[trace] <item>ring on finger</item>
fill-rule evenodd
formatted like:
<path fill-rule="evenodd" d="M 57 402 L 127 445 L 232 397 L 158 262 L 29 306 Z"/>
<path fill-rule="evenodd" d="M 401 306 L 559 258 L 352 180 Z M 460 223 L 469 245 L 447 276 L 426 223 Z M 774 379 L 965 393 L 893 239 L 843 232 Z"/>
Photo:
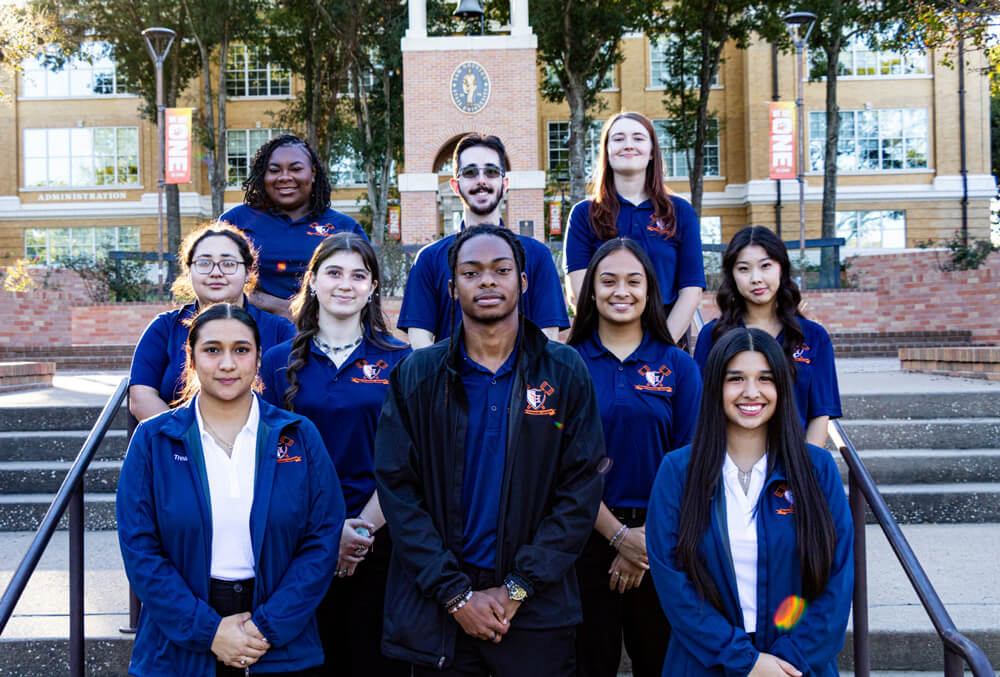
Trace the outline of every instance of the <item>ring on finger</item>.
<path fill-rule="evenodd" d="M 245 666 L 246 664 L 246 659 L 245 657 L 241 657 L 239 662 L 241 666 Z"/>

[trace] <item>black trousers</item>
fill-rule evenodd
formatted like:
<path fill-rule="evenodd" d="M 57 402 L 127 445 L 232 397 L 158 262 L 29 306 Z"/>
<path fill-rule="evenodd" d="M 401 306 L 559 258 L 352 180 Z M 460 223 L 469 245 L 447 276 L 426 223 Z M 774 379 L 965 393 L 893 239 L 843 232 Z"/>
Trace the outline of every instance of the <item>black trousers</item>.
<path fill-rule="evenodd" d="M 474 638 L 466 634 L 459 625 L 456 640 L 454 663 L 442 671 L 432 668 L 413 666 L 413 677 L 490 677 L 572 677 L 576 674 L 575 657 L 576 626 L 539 630 L 517 629 L 515 615 L 514 624 L 499 643 Z M 502 585 L 502 579 L 498 579 L 494 571 L 465 565 L 462 570 L 470 577 L 472 590 L 481 590 Z"/>
<path fill-rule="evenodd" d="M 582 677 L 616 677 L 619 668 L 623 638 L 626 649 L 631 660 L 634 677 L 660 677 L 670 636 L 670 628 L 659 601 L 650 575 L 647 571 L 639 587 L 622 593 L 609 589 L 610 576 L 608 571 L 617 553 L 608 543 L 606 539 L 594 530 L 576 566 L 582 600 L 583 622 L 578 628 L 576 647 L 578 675 Z M 622 520 L 630 526 L 640 526 L 645 520 L 644 514 L 640 517 Z"/>
<path fill-rule="evenodd" d="M 254 579 L 239 581 L 224 581 L 216 579 L 211 579 L 209 604 L 218 613 L 224 617 L 243 612 L 252 611 L 254 587 Z M 242 668 L 234 668 L 217 661 L 216 666 L 216 677 L 245 677 L 246 671 Z M 278 677 L 316 677 L 315 669 L 308 669 L 303 671 L 266 673 Z M 258 673 L 251 665 L 250 673 Z"/>
<path fill-rule="evenodd" d="M 391 549 L 391 540 L 387 526 L 376 531 L 373 547 L 352 576 L 344 578 L 335 577 L 317 611 L 317 617 L 325 658 L 324 667 L 319 674 L 340 677 L 409 677 L 410 664 L 386 658 L 381 651 L 384 600 Z"/>

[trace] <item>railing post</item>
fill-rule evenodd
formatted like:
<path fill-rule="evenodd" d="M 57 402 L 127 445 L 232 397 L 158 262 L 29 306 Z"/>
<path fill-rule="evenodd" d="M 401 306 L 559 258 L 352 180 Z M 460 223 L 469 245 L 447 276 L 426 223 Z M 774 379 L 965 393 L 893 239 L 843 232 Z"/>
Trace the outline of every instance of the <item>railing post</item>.
<path fill-rule="evenodd" d="M 130 583 L 129 586 L 129 621 L 128 626 L 119 627 L 119 631 L 124 634 L 135 634 L 137 630 L 137 626 L 141 603 Z M 125 403 L 127 432 L 126 447 L 130 441 L 138 425 L 138 421 L 135 416 L 131 413 L 129 396 L 127 394 Z"/>
<path fill-rule="evenodd" d="M 960 655 L 952 650 L 947 646 L 944 646 L 944 673 L 945 677 L 962 677 L 964 674 L 964 661 Z"/>
<path fill-rule="evenodd" d="M 849 503 L 852 515 L 854 529 L 854 581 L 853 626 L 854 677 L 870 677 L 870 654 L 866 558 L 866 501 L 853 472 L 849 472 Z"/>
<path fill-rule="evenodd" d="M 84 499 L 83 485 L 81 481 L 73 491 L 69 505 L 69 561 L 70 669 L 71 677 L 85 677 L 84 622 Z"/>

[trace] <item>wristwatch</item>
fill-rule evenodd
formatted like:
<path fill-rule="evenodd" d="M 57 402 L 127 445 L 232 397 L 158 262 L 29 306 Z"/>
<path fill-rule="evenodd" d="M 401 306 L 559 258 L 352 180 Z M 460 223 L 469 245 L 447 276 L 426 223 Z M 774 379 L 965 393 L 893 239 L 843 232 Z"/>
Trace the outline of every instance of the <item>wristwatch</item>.
<path fill-rule="evenodd" d="M 508 595 L 509 599 L 513 601 L 522 602 L 527 599 L 528 595 L 527 590 L 516 582 L 512 576 L 508 575 L 505 579 L 504 582 Z"/>

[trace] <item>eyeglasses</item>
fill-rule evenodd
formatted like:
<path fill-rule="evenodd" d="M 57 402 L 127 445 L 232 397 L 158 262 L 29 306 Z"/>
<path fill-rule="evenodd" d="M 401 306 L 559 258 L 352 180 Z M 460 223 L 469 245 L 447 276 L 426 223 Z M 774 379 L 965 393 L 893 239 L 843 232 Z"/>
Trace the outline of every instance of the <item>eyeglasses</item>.
<path fill-rule="evenodd" d="M 468 165 L 463 167 L 458 170 L 458 175 L 463 178 L 471 180 L 477 178 L 481 172 L 487 179 L 496 179 L 505 175 L 504 169 L 492 164 L 488 164 L 483 167 L 475 165 Z"/>
<path fill-rule="evenodd" d="M 244 265 L 243 262 L 230 259 L 224 259 L 216 262 L 210 259 L 196 259 L 191 266 L 192 270 L 200 274 L 211 274 L 217 265 L 222 275 L 234 275 L 237 271 L 240 265 Z"/>

